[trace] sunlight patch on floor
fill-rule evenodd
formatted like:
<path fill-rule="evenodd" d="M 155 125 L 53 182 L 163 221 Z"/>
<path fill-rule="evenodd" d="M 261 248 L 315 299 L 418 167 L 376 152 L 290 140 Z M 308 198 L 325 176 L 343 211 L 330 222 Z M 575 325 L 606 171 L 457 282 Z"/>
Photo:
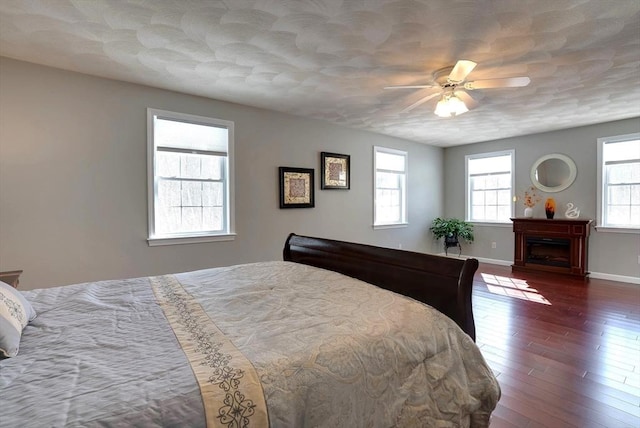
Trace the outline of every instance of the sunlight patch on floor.
<path fill-rule="evenodd" d="M 530 301 L 547 305 L 551 305 L 551 303 L 541 294 L 535 289 L 529 287 L 526 281 L 521 279 L 494 275 L 490 274 L 481 273 L 483 280 L 486 284 L 488 289 L 491 293 Z"/>

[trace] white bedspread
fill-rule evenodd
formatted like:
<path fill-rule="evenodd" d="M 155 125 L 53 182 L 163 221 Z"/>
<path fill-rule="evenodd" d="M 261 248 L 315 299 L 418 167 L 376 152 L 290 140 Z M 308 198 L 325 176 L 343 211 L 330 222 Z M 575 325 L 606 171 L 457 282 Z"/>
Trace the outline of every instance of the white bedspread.
<path fill-rule="evenodd" d="M 499 386 L 474 343 L 448 318 L 423 304 L 336 273 L 290 262 L 266 262 L 176 274 L 178 281 L 204 308 L 220 330 L 252 362 L 262 382 L 271 427 L 432 427 L 486 426 L 499 397 Z M 18 357 L 0 361 L 0 427 L 25 426 L 37 421 L 39 426 L 205 426 L 199 389 L 186 359 L 153 296 L 147 277 L 123 281 L 109 281 L 25 292 L 40 316 L 25 330 Z"/>

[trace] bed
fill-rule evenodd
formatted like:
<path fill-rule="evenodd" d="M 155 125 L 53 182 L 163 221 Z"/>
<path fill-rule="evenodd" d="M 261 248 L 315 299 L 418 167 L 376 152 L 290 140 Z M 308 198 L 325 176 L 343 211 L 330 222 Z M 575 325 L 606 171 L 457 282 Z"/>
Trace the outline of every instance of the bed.
<path fill-rule="evenodd" d="M 478 261 L 454 259 L 292 234 L 286 239 L 282 261 L 253 263 L 160 276 L 96 282 L 22 292 L 38 316 L 24 328 L 17 355 L 0 360 L 0 426 L 46 426 L 283 427 L 457 427 L 461 426 L 486 427 L 500 396 L 500 387 L 475 343 L 470 291 Z"/>

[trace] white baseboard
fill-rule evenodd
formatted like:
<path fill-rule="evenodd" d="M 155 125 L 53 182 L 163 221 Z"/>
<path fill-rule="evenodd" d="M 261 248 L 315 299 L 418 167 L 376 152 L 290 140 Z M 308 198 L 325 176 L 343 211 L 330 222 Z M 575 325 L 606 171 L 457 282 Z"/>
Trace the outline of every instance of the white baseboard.
<path fill-rule="evenodd" d="M 590 278 L 599 279 L 628 283 L 638 285 L 640 285 L 640 278 L 635 277 L 612 274 L 597 272 L 590 272 L 589 276 Z M 459 258 L 463 259 L 472 258 L 476 258 L 479 262 L 484 263 L 493 264 L 503 266 L 511 266 L 514 262 L 510 260 L 506 260 L 492 259 L 473 256 L 461 255 L 460 256 L 453 254 L 445 255 L 445 253 L 436 254 L 440 256 L 445 256 L 451 258 Z"/>
<path fill-rule="evenodd" d="M 476 258 L 479 262 L 504 266 L 510 266 L 514 263 L 512 261 L 495 259 L 483 258 L 475 256 L 468 256 L 463 254 L 459 256 L 456 254 L 450 254 L 446 255 L 445 253 L 438 253 L 437 255 L 444 257 L 465 259 L 472 258 Z"/>
<path fill-rule="evenodd" d="M 601 279 L 614 281 L 621 282 L 629 283 L 637 285 L 640 285 L 640 278 L 635 277 L 618 275 L 605 273 L 595 272 L 591 272 L 589 277 L 596 279 Z"/>
<path fill-rule="evenodd" d="M 508 260 L 491 259 L 487 258 L 475 257 L 479 262 L 484 263 L 493 264 L 503 266 L 510 266 L 514 263 L 512 261 Z"/>

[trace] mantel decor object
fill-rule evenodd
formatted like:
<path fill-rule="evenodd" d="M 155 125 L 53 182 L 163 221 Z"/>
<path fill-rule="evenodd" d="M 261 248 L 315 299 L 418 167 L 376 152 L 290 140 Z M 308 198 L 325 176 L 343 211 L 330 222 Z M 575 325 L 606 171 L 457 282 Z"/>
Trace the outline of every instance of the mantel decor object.
<path fill-rule="evenodd" d="M 527 218 L 532 218 L 533 216 L 533 208 L 531 207 L 525 207 L 524 212 L 524 217 Z"/>
<path fill-rule="evenodd" d="M 525 206 L 524 213 L 524 218 L 533 218 L 533 207 L 541 200 L 540 196 L 536 193 L 536 189 L 532 186 L 524 191 L 524 195 L 522 198 L 523 205 Z"/>
<path fill-rule="evenodd" d="M 556 207 L 556 203 L 554 199 L 552 198 L 547 198 L 545 202 L 545 212 L 547 219 L 553 219 L 555 214 Z"/>
<path fill-rule="evenodd" d="M 569 202 L 571 203 L 567 203 L 567 209 L 565 213 L 565 217 L 569 219 L 574 219 L 578 218 L 580 214 L 580 211 L 573 203 Z"/>

